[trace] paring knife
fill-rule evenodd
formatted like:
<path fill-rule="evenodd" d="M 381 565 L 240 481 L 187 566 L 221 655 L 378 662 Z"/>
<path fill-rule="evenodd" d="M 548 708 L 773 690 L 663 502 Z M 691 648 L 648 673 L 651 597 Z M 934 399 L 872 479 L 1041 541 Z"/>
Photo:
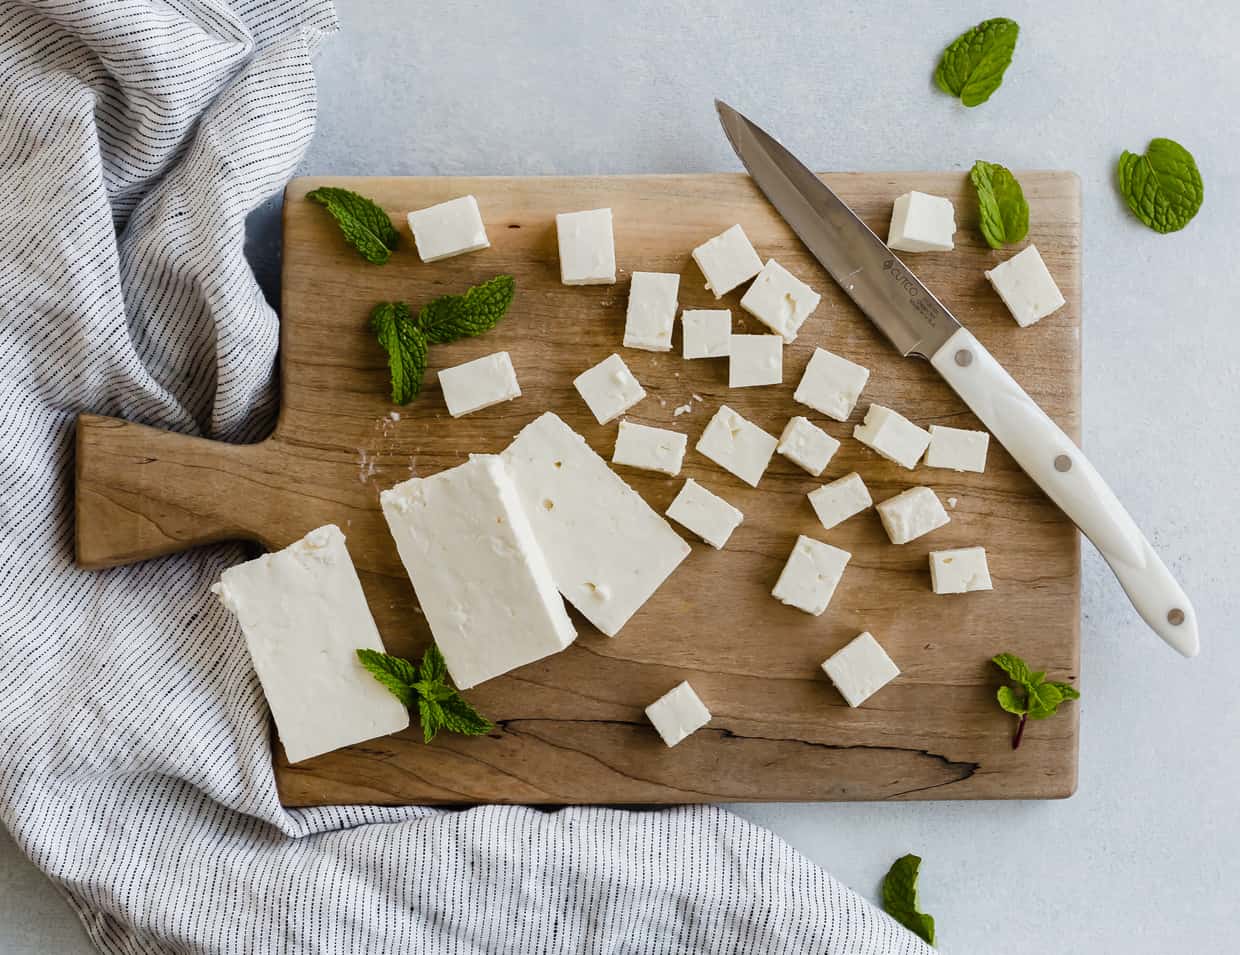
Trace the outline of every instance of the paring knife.
<path fill-rule="evenodd" d="M 1196 618 L 1190 601 L 1109 487 L 1076 445 L 878 237 L 823 182 L 771 136 L 722 101 L 715 100 L 721 122 L 729 141 L 756 184 L 823 267 L 904 357 L 926 358 L 1034 481 L 1095 545 L 1116 575 L 1138 613 L 1165 642 L 1188 658 L 1197 655 L 1199 646 Z"/>

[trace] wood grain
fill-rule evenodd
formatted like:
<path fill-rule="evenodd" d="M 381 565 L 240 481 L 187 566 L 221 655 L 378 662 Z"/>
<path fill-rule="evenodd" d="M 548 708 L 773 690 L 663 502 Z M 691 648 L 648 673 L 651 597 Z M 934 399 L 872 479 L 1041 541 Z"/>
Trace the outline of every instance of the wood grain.
<path fill-rule="evenodd" d="M 341 525 L 386 644 L 393 653 L 416 655 L 431 639 L 378 508 L 379 489 L 460 463 L 471 452 L 496 452 L 541 411 L 553 409 L 609 459 L 617 425 L 598 426 L 570 385 L 575 374 L 619 350 L 650 395 L 629 417 L 688 433 L 691 447 L 717 405 L 725 402 L 776 435 L 791 414 L 804 413 L 844 442 L 823 479 L 859 470 L 878 501 L 920 482 L 957 501 L 950 525 L 904 547 L 890 546 L 872 510 L 824 533 L 804 495 L 819 482 L 777 455 L 758 489 L 751 489 L 691 450 L 679 478 L 617 469 L 655 508 L 664 510 L 686 477 L 693 477 L 741 508 L 746 518 L 722 553 L 692 539 L 693 554 L 615 639 L 604 638 L 574 613 L 581 636 L 569 650 L 476 688 L 468 696 L 498 723 L 491 737 L 421 743 L 415 729 L 293 766 L 277 758 L 278 787 L 286 804 L 434 802 L 643 803 L 710 801 L 1062 797 L 1076 787 L 1078 707 L 1031 727 L 1019 752 L 1009 749 L 1010 723 L 992 700 L 999 677 L 987 661 L 994 652 L 1011 649 L 1062 679 L 1075 680 L 1078 665 L 1079 547 L 1076 531 L 993 442 L 985 475 L 899 469 L 851 440 L 851 429 L 871 400 L 894 407 L 918 423 L 978 427 L 976 420 L 924 362 L 900 359 L 817 265 L 743 175 L 698 175 L 567 179 L 299 179 L 286 191 L 280 417 L 272 438 L 256 446 L 230 447 L 85 416 L 79 430 L 77 539 L 80 562 L 104 567 L 232 536 L 279 548 L 328 520 Z M 956 251 L 908 256 L 909 265 L 1071 435 L 1079 430 L 1079 182 L 1071 173 L 1021 173 L 1031 210 L 1031 233 L 1069 304 L 1031 329 L 1018 329 L 982 276 L 1007 254 L 988 250 L 976 232 L 976 207 L 963 174 L 841 174 L 825 178 L 881 236 L 895 196 L 913 188 L 953 198 L 960 227 Z M 824 294 L 823 303 L 785 354 L 785 383 L 777 387 L 728 390 L 726 361 L 683 361 L 677 353 L 655 354 L 619 348 L 630 270 L 679 271 L 683 307 L 715 307 L 688 251 L 737 221 L 765 257 L 774 257 Z M 506 322 L 483 338 L 432 348 L 426 389 L 392 420 L 384 355 L 365 328 L 368 311 L 379 300 L 426 301 L 501 273 L 516 275 L 518 294 Z M 614 286 L 567 288 L 559 283 L 553 214 L 603 206 L 614 209 L 620 281 Z M 372 267 L 345 246 L 323 210 L 304 200 L 306 191 L 328 182 L 363 191 L 389 210 L 405 245 L 386 267 Z M 798 532 L 851 550 L 854 557 L 827 613 L 817 619 L 779 604 L 768 595 Z M 493 245 L 487 250 L 426 266 L 413 253 L 404 213 L 466 192 L 477 195 Z M 828 422 L 790 399 L 814 345 L 825 345 L 874 371 L 853 423 Z M 455 421 L 448 417 L 434 371 L 503 349 L 513 354 L 524 397 Z M 818 668 L 821 661 L 864 628 L 877 635 L 903 673 L 858 710 L 848 708 Z M 669 751 L 646 722 L 642 708 L 681 679 L 689 679 L 715 716 L 710 726 Z M 927 551 L 975 544 L 987 547 L 995 591 L 949 598 L 930 593 Z M 731 296 L 738 331 L 761 331 Z"/>

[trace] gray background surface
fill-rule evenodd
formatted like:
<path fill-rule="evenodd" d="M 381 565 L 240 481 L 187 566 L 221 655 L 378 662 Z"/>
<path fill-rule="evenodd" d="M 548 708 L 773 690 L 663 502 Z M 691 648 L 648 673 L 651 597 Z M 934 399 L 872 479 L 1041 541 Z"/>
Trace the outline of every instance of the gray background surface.
<path fill-rule="evenodd" d="M 387 0 L 341 0 L 342 30 L 320 57 L 321 113 L 306 172 L 368 174 L 542 174 L 718 171 L 739 169 L 716 124 L 711 98 L 721 95 L 771 128 L 815 168 L 835 170 L 964 169 L 981 157 L 1019 168 L 1063 168 L 1080 173 L 1085 204 L 1084 445 L 1195 600 L 1205 643 L 1200 659 L 1184 662 L 1143 628 L 1100 558 L 1087 545 L 1084 560 L 1081 769 L 1079 793 L 1065 802 L 743 806 L 739 809 L 870 898 L 890 861 L 909 850 L 923 855 L 923 907 L 937 917 L 942 951 L 1167 953 L 1217 950 L 1240 933 L 1235 897 L 1240 861 L 1240 694 L 1236 694 L 1240 511 L 1236 501 L 1240 270 L 1236 97 L 1240 90 L 1240 16 L 1232 0 L 1185 5 L 1131 0 L 989 4 L 557 0 L 394 4 Z M 1176 138 L 1194 151 L 1206 181 L 1206 206 L 1187 231 L 1160 237 L 1132 220 L 1112 185 L 1116 157 L 1160 134 Z M 0 834 L 0 953 L 89 950 L 53 888 Z M 932 88 L 931 75 L 941 48 L 970 23 L 1002 13 L 1023 26 L 1015 62 L 990 103 L 968 111 Z M 280 229 L 274 201 L 254 215 L 250 251 L 269 288 L 276 289 Z"/>

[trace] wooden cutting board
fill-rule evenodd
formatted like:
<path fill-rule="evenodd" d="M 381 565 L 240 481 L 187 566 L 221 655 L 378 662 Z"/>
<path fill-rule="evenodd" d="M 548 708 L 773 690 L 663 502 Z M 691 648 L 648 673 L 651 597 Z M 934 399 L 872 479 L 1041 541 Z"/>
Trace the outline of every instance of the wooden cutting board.
<path fill-rule="evenodd" d="M 690 450 L 679 478 L 618 469 L 655 509 L 664 510 L 689 476 L 738 505 L 746 519 L 721 553 L 693 539 L 693 553 L 615 639 L 604 637 L 573 612 L 581 635 L 571 649 L 470 690 L 468 697 L 498 725 L 490 737 L 422 742 L 416 728 L 290 767 L 279 754 L 275 771 L 285 804 L 473 802 L 596 803 L 1041 797 L 1069 796 L 1077 778 L 1078 706 L 1030 727 L 1020 751 L 1009 748 L 1013 723 L 993 700 L 1000 676 L 987 660 L 997 651 L 1012 650 L 1060 679 L 1076 680 L 1079 639 L 1079 545 L 1076 531 L 993 441 L 985 475 L 900 469 L 850 438 L 869 401 L 891 406 L 921 425 L 980 426 L 925 362 L 901 359 L 841 293 L 744 175 L 605 177 L 297 179 L 286 189 L 281 352 L 282 405 L 275 433 L 261 445 L 229 446 L 87 415 L 78 424 L 77 559 L 88 568 L 125 563 L 211 541 L 244 538 L 279 549 L 326 521 L 341 525 L 387 647 L 396 654 L 418 655 L 431 638 L 378 507 L 380 489 L 461 463 L 470 452 L 499 452 L 523 425 L 550 408 L 609 459 L 617 425 L 598 426 L 570 384 L 577 374 L 617 350 L 650 394 L 629 417 L 689 434 Z M 828 175 L 826 180 L 882 236 L 894 197 L 912 188 L 952 198 L 959 222 L 956 251 L 908 256 L 915 271 L 1071 435 L 1079 431 L 1080 182 L 1068 172 L 1021 173 L 1031 210 L 1031 234 L 1068 301 L 1061 311 L 1029 329 L 1018 328 L 982 275 L 1008 254 L 989 250 L 976 231 L 976 203 L 964 173 Z M 783 386 L 728 390 L 726 360 L 681 360 L 679 329 L 670 355 L 620 348 L 630 270 L 680 272 L 682 307 L 717 307 L 688 253 L 695 245 L 740 221 L 763 257 L 774 257 L 824 294 L 822 304 L 786 352 Z M 712 413 L 724 402 L 776 435 L 792 414 L 806 414 L 843 442 L 823 480 L 859 470 L 877 501 L 922 482 L 953 504 L 950 525 L 901 548 L 890 545 L 873 510 L 823 532 L 804 495 L 820 483 L 777 454 L 758 489 L 751 489 L 691 449 Z M 507 320 L 485 337 L 432 348 L 425 391 L 394 420 L 384 355 L 366 328 L 369 310 L 380 299 L 420 304 L 504 272 L 515 275 L 518 291 Z M 554 213 L 605 206 L 613 208 L 620 279 L 614 286 L 564 287 L 559 282 Z M 346 246 L 323 209 L 303 199 L 308 190 L 330 182 L 374 196 L 398 224 L 404 245 L 385 267 L 370 266 Z M 821 538 L 854 554 L 828 611 L 818 618 L 779 604 L 769 593 L 799 532 Z M 417 260 L 405 223 L 406 212 L 466 193 L 477 196 L 493 247 L 430 265 Z M 448 416 L 433 372 L 502 349 L 511 352 L 524 396 L 456 421 Z M 832 423 L 790 398 L 816 344 L 873 369 L 863 400 L 849 424 Z M 868 628 L 901 667 L 901 676 L 860 708 L 850 710 L 820 670 L 820 661 Z M 933 595 L 926 562 L 930 548 L 985 545 L 996 589 L 958 597 Z M 644 719 L 644 706 L 688 678 L 714 715 L 709 726 L 669 751 Z M 736 330 L 762 331 L 731 295 Z"/>

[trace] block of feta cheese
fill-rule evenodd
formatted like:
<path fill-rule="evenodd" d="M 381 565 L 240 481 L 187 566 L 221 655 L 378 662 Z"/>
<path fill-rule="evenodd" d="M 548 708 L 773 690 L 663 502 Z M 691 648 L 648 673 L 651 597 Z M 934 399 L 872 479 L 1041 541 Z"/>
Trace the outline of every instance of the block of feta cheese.
<path fill-rule="evenodd" d="M 613 354 L 574 379 L 574 386 L 588 406 L 599 424 L 606 424 L 618 417 L 646 397 L 645 391 L 619 355 Z"/>
<path fill-rule="evenodd" d="M 846 421 L 850 416 L 868 380 L 870 370 L 821 348 L 816 348 L 793 396 L 795 401 L 804 404 L 837 421 Z"/>
<path fill-rule="evenodd" d="M 672 273 L 633 272 L 627 308 L 623 343 L 625 347 L 653 351 L 667 351 L 671 349 L 672 334 L 677 308 L 679 275 Z"/>
<path fill-rule="evenodd" d="M 850 707 L 860 706 L 864 701 L 899 675 L 899 669 L 874 637 L 868 631 L 860 634 L 824 662 L 822 668 Z"/>
<path fill-rule="evenodd" d="M 757 335 L 731 335 L 729 347 L 729 387 L 746 387 L 778 384 L 782 383 L 782 355 L 784 340 L 778 335 L 761 334 Z"/>
<path fill-rule="evenodd" d="M 667 523 L 587 445 L 584 439 L 550 411 L 526 426 L 502 454 L 510 469 L 536 537 L 548 559 L 557 587 L 567 600 L 604 634 L 613 637 L 687 556 L 691 548 Z"/>
<path fill-rule="evenodd" d="M 1065 304 L 1065 300 L 1049 272 L 1036 247 L 1032 244 L 984 274 L 1001 298 L 1020 327 L 1027 327 L 1056 311 Z"/>
<path fill-rule="evenodd" d="M 726 309 L 687 309 L 682 312 L 683 358 L 690 359 L 724 357 L 728 356 L 731 333 L 731 311 Z"/>
<path fill-rule="evenodd" d="M 580 285 L 613 284 L 616 280 L 616 265 L 613 232 L 612 212 L 610 207 L 592 210 L 557 214 L 556 225 L 562 284 L 572 286 Z"/>
<path fill-rule="evenodd" d="M 621 419 L 612 458 L 613 463 L 637 468 L 655 471 L 674 476 L 680 472 L 687 444 L 687 436 L 682 433 L 660 428 L 647 426 Z"/>
<path fill-rule="evenodd" d="M 686 482 L 667 510 L 666 515 L 692 532 L 716 549 L 722 549 L 732 533 L 743 520 L 743 513 L 720 497 L 714 494 L 690 478 Z"/>
<path fill-rule="evenodd" d="M 825 612 L 852 554 L 804 535 L 800 534 L 771 593 L 782 603 L 816 616 Z"/>
<path fill-rule="evenodd" d="M 425 478 L 413 478 L 380 493 L 381 508 L 431 631 L 457 686 L 465 689 L 566 648 L 577 635 L 557 590 L 549 562 L 534 533 L 512 473 L 498 455 L 472 455 L 466 463 Z"/>
<path fill-rule="evenodd" d="M 936 425 L 929 425 L 930 441 L 925 454 L 924 463 L 930 467 L 984 473 L 990 435 L 984 431 L 968 430 Z"/>
<path fill-rule="evenodd" d="M 871 404 L 862 424 L 854 426 L 854 437 L 884 458 L 911 470 L 915 468 L 929 444 L 930 438 L 929 432 L 915 425 L 893 410 L 876 404 Z"/>
<path fill-rule="evenodd" d="M 953 205 L 949 199 L 914 191 L 899 196 L 895 201 L 886 245 L 893 250 L 906 252 L 951 251 L 954 247 L 954 234 L 956 230 Z"/>
<path fill-rule="evenodd" d="M 821 475 L 840 446 L 840 442 L 802 416 L 793 416 L 785 427 L 779 439 L 776 451 L 816 477 Z"/>
<path fill-rule="evenodd" d="M 668 747 L 673 747 L 709 722 L 711 715 L 689 683 L 685 680 L 647 707 L 645 713 Z"/>
<path fill-rule="evenodd" d="M 719 298 L 758 274 L 762 268 L 762 262 L 740 225 L 738 223 L 694 249 L 691 254 L 707 281 L 705 287 Z"/>
<path fill-rule="evenodd" d="M 824 529 L 830 530 L 847 519 L 870 507 L 872 503 L 871 497 L 859 474 L 853 472 L 837 480 L 821 486 L 807 495 L 812 506 Z"/>
<path fill-rule="evenodd" d="M 503 351 L 482 357 L 438 372 L 438 378 L 449 413 L 454 417 L 459 417 L 520 396 L 521 392 L 508 351 Z"/>
<path fill-rule="evenodd" d="M 367 648 L 382 652 L 384 648 L 339 527 L 325 524 L 284 549 L 227 569 L 211 589 L 240 623 L 251 658 L 289 761 L 294 764 L 335 749 L 401 731 L 409 726 L 409 711 L 361 666 L 355 650 Z"/>
<path fill-rule="evenodd" d="M 461 254 L 486 248 L 490 245 L 475 197 L 468 195 L 408 213 L 408 220 L 418 254 L 423 262 L 432 262 Z"/>
<path fill-rule="evenodd" d="M 718 410 L 706 427 L 696 446 L 697 451 L 750 485 L 756 487 L 766 469 L 778 443 L 776 438 L 747 420 L 724 404 Z"/>
<path fill-rule="evenodd" d="M 937 594 L 956 594 L 993 589 L 984 548 L 980 546 L 929 552 L 929 558 L 933 592 Z"/>
<path fill-rule="evenodd" d="M 790 343 L 796 339 L 799 328 L 821 302 L 821 296 L 806 284 L 800 281 L 772 258 L 765 265 L 741 300 L 740 306 Z"/>
<path fill-rule="evenodd" d="M 949 523 L 950 519 L 934 491 L 927 487 L 920 486 L 911 488 L 876 505 L 882 524 L 893 544 L 905 544 Z"/>

